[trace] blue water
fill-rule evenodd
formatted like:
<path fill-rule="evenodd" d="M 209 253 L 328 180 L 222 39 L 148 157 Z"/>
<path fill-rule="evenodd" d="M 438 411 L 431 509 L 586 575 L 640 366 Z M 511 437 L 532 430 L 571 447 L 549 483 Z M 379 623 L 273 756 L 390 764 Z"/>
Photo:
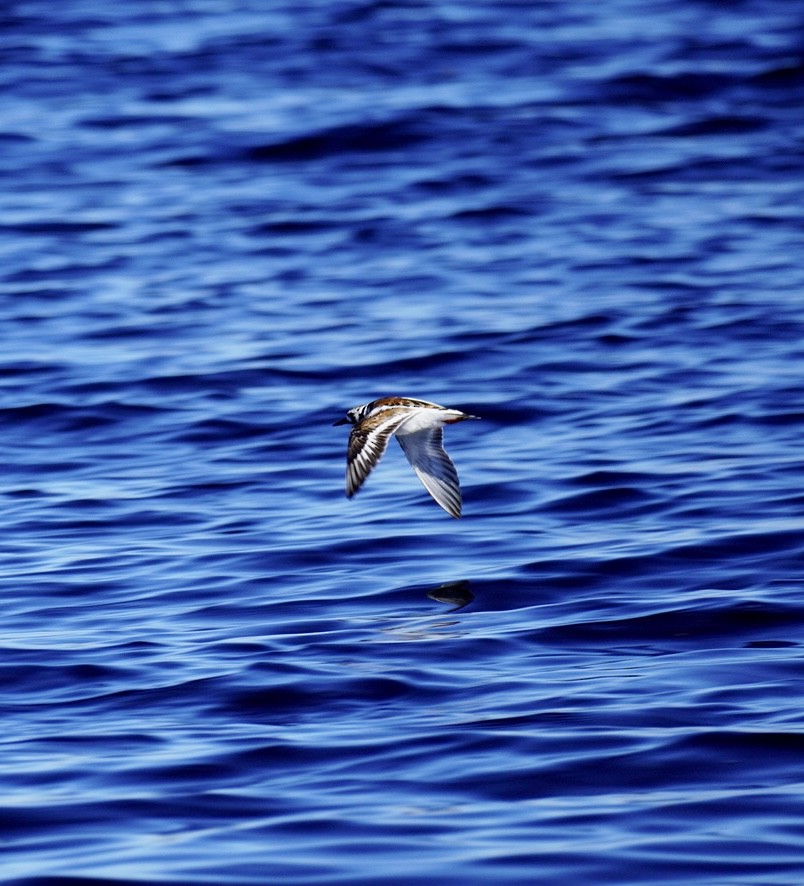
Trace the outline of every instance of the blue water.
<path fill-rule="evenodd" d="M 0 879 L 7 884 L 343 884 L 691 884 L 798 886 L 804 881 L 804 55 L 804 19 L 799 3 L 610 0 L 426 2 L 203 0 L 143 3 L 17 1 L 0 13 L 0 286 L 0 459 L 4 465 L 0 517 Z M 462 478 L 465 518 L 453 521 L 430 500 L 395 444 L 355 500 L 343 496 L 347 428 L 331 426 L 348 408 L 393 393 L 469 409 L 484 420 L 449 427 L 445 440 Z"/>

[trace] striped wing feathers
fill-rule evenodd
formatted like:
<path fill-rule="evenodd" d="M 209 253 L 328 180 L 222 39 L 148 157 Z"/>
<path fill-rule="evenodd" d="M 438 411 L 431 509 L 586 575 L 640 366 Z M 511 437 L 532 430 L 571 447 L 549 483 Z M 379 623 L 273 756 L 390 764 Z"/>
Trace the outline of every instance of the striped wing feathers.
<path fill-rule="evenodd" d="M 349 439 L 347 459 L 346 494 L 351 498 L 358 490 L 386 451 L 389 440 L 409 416 L 409 409 L 387 407 L 373 415 L 368 416 L 353 427 Z"/>

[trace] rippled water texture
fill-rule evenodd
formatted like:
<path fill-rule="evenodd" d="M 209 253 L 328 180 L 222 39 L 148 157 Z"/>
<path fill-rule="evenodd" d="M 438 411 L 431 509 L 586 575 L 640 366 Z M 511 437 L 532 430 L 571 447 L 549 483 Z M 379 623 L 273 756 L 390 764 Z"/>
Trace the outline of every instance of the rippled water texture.
<path fill-rule="evenodd" d="M 171 3 L 16 2 L 0 12 L 0 155 L 5 173 L 0 199 L 0 457 L 4 465 L 0 517 L 0 840 L 0 878 L 7 884 L 339 884 L 678 884 L 798 886 L 804 881 L 804 602 L 804 222 L 804 16 L 799 4 L 772 2 L 411 2 L 204 0 Z M 356 499 L 342 492 L 347 429 L 331 426 L 348 408 L 389 393 L 432 399 L 483 416 L 447 429 L 446 443 L 462 478 L 465 518 L 453 521 L 426 496 L 395 443 Z"/>

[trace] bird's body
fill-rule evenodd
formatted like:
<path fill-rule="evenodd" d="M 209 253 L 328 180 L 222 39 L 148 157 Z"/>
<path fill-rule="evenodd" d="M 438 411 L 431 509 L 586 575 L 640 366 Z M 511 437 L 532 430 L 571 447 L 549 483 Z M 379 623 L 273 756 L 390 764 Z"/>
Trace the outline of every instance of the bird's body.
<path fill-rule="evenodd" d="M 436 502 L 453 517 L 460 517 L 462 505 L 460 488 L 456 468 L 443 448 L 443 425 L 478 417 L 423 400 L 401 397 L 384 397 L 350 409 L 346 417 L 333 424 L 352 424 L 347 454 L 346 495 L 352 498 L 383 455 L 392 436 L 396 436 L 409 462 L 427 490 Z"/>

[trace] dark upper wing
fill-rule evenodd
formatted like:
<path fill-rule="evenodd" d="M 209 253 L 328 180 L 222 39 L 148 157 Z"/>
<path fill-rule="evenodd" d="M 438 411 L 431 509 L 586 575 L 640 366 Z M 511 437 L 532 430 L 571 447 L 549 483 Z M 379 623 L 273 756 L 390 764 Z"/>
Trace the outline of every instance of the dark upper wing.
<path fill-rule="evenodd" d="M 351 430 L 348 447 L 346 479 L 346 494 L 350 498 L 356 493 L 384 453 L 390 439 L 396 431 L 410 416 L 409 408 L 387 408 L 373 416 L 366 417 Z"/>

